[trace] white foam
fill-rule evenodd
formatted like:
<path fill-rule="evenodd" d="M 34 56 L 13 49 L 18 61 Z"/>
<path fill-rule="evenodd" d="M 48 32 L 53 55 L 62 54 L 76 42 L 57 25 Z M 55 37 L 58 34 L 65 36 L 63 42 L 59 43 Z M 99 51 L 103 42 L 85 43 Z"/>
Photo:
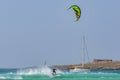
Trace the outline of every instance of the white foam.
<path fill-rule="evenodd" d="M 20 75 L 28 75 L 41 74 L 48 75 L 49 77 L 53 77 L 52 73 L 52 69 L 47 66 L 42 66 L 44 67 L 31 68 L 22 69 L 17 71 L 17 74 Z M 56 72 L 58 74 L 63 74 L 63 72 L 57 69 Z"/>
<path fill-rule="evenodd" d="M 0 76 L 0 79 L 6 79 L 6 77 L 2 76 Z"/>
<path fill-rule="evenodd" d="M 22 69 L 17 71 L 17 74 L 24 75 L 24 74 L 28 75 L 39 74 L 46 74 L 51 72 L 51 69 L 47 67 L 41 67 L 39 68 L 30 68 Z"/>
<path fill-rule="evenodd" d="M 0 76 L 0 80 L 7 79 L 22 79 L 22 77 L 20 76 L 11 77 L 9 76 Z"/>

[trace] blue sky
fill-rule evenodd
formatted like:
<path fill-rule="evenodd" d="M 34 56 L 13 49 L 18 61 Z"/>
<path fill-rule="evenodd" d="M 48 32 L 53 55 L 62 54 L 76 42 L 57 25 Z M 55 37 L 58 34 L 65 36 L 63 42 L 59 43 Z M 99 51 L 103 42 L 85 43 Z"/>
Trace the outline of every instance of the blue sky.
<path fill-rule="evenodd" d="M 120 35 L 119 37 L 120 31 L 120 8 L 120 4 L 119 6 L 120 0 L 0 0 L 0 67 L 3 68 L 21 67 L 38 66 L 43 65 L 45 60 L 46 60 L 48 65 L 63 64 L 76 64 L 81 63 L 82 45 L 82 38 L 85 34 L 88 51 L 89 56 L 91 62 L 94 58 L 107 59 L 112 59 L 116 61 L 120 60 Z M 70 6 L 75 4 L 79 5 L 81 9 L 82 12 L 80 20 L 78 22 L 74 22 L 74 14 L 72 10 L 67 10 Z"/>

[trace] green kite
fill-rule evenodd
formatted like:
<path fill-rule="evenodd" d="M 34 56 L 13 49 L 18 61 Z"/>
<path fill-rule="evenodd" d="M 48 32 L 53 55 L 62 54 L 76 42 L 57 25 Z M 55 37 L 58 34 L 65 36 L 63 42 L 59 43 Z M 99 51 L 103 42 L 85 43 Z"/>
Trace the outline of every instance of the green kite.
<path fill-rule="evenodd" d="M 76 16 L 75 22 L 76 21 L 78 21 L 81 15 L 81 11 L 80 7 L 76 5 L 73 5 L 68 8 L 69 9 L 73 8 L 71 9 L 73 9 Z"/>

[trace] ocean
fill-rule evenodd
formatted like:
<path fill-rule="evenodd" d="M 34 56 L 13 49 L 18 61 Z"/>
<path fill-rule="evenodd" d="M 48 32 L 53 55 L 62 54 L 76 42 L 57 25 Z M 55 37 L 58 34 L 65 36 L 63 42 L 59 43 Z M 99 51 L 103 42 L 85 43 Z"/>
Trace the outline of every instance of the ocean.
<path fill-rule="evenodd" d="M 82 72 L 73 73 L 68 71 L 69 70 L 58 70 L 57 68 L 57 75 L 55 75 L 55 76 L 51 74 L 52 70 L 52 69 L 46 66 L 42 67 L 33 67 L 29 68 L 17 69 L 0 69 L 0 80 L 120 80 L 120 70 L 94 70 Z"/>

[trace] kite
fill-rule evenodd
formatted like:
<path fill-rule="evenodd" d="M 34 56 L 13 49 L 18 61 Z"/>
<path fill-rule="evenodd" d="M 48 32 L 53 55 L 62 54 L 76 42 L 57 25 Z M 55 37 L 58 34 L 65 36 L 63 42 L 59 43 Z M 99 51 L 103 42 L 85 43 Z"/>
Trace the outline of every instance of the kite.
<path fill-rule="evenodd" d="M 76 5 L 73 5 L 71 6 L 67 9 L 71 9 L 71 7 L 74 11 L 76 17 L 75 21 L 78 21 L 81 15 L 81 11 L 80 7 Z"/>

